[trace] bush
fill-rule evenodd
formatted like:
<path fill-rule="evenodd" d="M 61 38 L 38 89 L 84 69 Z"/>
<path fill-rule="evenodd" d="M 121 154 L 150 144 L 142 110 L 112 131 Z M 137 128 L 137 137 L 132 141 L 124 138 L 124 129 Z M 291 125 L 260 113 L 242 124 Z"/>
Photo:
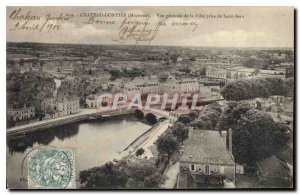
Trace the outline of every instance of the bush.
<path fill-rule="evenodd" d="M 176 139 L 176 138 L 172 136 L 169 134 L 163 134 L 158 138 L 156 146 L 157 146 L 157 149 L 160 155 L 162 156 L 166 155 L 167 157 L 167 162 L 168 162 L 170 158 L 174 151 L 175 151 L 179 148 L 179 144 Z"/>
<path fill-rule="evenodd" d="M 192 118 L 188 115 L 182 115 L 178 117 L 178 122 L 180 122 L 186 124 L 190 123 L 192 120 Z"/>
<path fill-rule="evenodd" d="M 213 103 L 204 107 L 204 109 L 200 112 L 199 116 L 196 120 L 191 123 L 191 126 L 196 127 L 197 129 L 208 130 L 214 130 L 218 122 L 218 120 L 222 112 L 221 106 L 217 103 Z"/>
<path fill-rule="evenodd" d="M 189 131 L 188 127 L 183 124 L 183 123 L 178 122 L 174 124 L 171 128 L 171 130 L 173 134 L 176 138 L 178 142 L 182 142 L 189 137 L 188 136 Z"/>
<path fill-rule="evenodd" d="M 136 156 L 139 156 L 144 154 L 145 150 L 143 148 L 139 148 L 136 152 Z"/>
<path fill-rule="evenodd" d="M 134 161 L 128 161 L 122 160 L 115 164 L 111 162 L 105 164 L 99 167 L 95 167 L 88 170 L 81 171 L 79 175 L 80 183 L 83 184 L 83 188 L 96 189 L 98 188 L 103 189 L 118 189 L 149 188 L 158 188 L 163 181 L 162 176 L 159 171 L 156 167 L 154 162 L 144 159 L 134 159 Z"/>

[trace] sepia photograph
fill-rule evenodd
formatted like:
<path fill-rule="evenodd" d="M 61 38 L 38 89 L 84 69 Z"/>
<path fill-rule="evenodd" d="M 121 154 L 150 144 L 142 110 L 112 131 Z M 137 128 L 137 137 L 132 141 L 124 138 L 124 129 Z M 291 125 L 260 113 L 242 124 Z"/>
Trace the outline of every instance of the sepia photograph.
<path fill-rule="evenodd" d="M 291 6 L 226 7 L 222 6 L 137 6 L 6 6 L 6 188 L 12 190 L 50 189 L 85 190 L 269 190 L 295 190 L 295 156 L 294 152 L 295 106 L 295 8 Z"/>

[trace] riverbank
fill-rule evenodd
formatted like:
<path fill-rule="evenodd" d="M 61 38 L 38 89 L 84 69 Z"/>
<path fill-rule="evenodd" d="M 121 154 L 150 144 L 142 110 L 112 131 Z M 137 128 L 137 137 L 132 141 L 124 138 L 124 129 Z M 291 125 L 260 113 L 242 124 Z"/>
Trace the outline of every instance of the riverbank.
<path fill-rule="evenodd" d="M 97 120 L 109 117 L 122 116 L 129 114 L 133 114 L 133 112 L 132 111 L 124 110 L 116 110 L 109 112 L 101 112 L 97 109 L 83 109 L 78 113 L 66 116 L 40 121 L 35 122 L 10 128 L 7 129 L 7 137 L 11 137 L 22 134 L 25 134 L 29 132 L 51 128 L 60 126 L 76 122 L 79 122 L 91 120 Z M 102 118 L 102 113 L 103 115 L 105 114 L 107 116 L 103 117 Z"/>
<path fill-rule="evenodd" d="M 133 155 L 135 155 L 136 151 L 141 148 L 143 148 L 145 152 L 142 154 L 142 158 L 145 157 L 148 159 L 154 157 L 154 155 L 151 150 L 155 142 L 161 134 L 165 132 L 172 124 L 168 121 L 162 121 L 164 122 L 159 122 L 138 137 L 122 151 L 118 154 L 120 154 L 120 158 L 118 160 L 122 157 Z"/>

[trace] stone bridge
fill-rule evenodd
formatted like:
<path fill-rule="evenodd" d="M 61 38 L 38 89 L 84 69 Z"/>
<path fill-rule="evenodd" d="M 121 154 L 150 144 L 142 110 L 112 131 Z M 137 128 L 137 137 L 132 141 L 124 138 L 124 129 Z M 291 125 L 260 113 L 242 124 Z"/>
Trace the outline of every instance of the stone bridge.
<path fill-rule="evenodd" d="M 141 110 L 143 113 L 145 117 L 150 114 L 153 114 L 156 118 L 157 121 L 160 121 L 165 119 L 166 120 L 170 120 L 168 121 L 172 122 L 177 120 L 177 117 L 173 116 L 170 115 L 170 112 L 163 110 L 152 108 L 148 109 L 145 109 Z"/>

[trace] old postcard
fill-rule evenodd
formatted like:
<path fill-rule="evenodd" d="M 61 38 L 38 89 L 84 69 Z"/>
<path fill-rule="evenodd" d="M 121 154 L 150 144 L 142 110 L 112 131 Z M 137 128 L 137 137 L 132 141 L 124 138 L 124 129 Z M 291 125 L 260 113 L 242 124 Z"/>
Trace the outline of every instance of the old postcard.
<path fill-rule="evenodd" d="M 293 151 L 294 147 L 294 60 L 294 7 L 34 7 L 6 7 L 6 129 L 7 140 L 6 149 L 7 189 L 14 189 L 229 189 L 293 189 L 295 180 Z"/>

